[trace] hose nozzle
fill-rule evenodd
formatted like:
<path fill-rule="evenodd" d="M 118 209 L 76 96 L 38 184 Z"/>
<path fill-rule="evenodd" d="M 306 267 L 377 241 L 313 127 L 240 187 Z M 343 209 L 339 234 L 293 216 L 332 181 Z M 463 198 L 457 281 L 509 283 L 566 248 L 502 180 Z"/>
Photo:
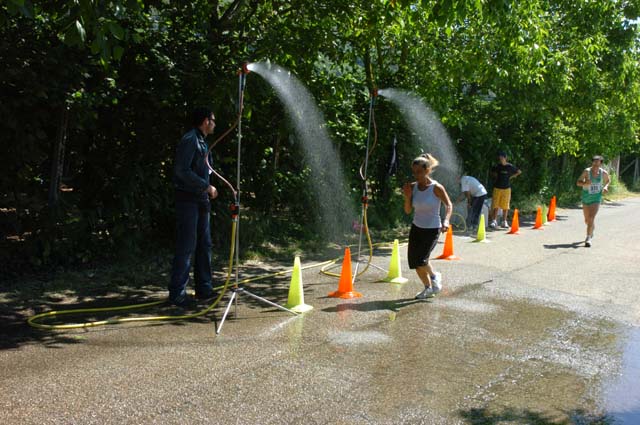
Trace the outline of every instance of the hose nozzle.
<path fill-rule="evenodd" d="M 241 72 L 246 75 L 246 74 L 250 73 L 249 66 L 249 62 L 244 62 L 241 66 Z"/>
<path fill-rule="evenodd" d="M 371 92 L 371 97 L 373 98 L 377 97 L 379 93 L 378 94 L 378 89 L 374 87 Z"/>

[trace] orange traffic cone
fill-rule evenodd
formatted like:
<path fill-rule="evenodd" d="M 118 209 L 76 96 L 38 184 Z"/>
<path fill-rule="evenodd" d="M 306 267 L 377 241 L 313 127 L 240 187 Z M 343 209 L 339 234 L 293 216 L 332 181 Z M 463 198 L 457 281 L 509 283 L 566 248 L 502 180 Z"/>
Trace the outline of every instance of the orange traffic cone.
<path fill-rule="evenodd" d="M 555 214 L 556 206 L 556 197 L 555 195 L 551 198 L 550 205 L 548 215 L 548 222 L 551 222 L 556 220 Z"/>
<path fill-rule="evenodd" d="M 508 234 L 519 234 L 519 226 L 518 209 L 515 209 L 513 215 L 511 228 Z"/>
<path fill-rule="evenodd" d="M 542 226 L 543 226 L 542 219 L 542 209 L 539 205 L 537 208 L 537 212 L 535 222 L 533 229 L 542 230 L 544 230 Z"/>
<path fill-rule="evenodd" d="M 440 256 L 435 259 L 455 260 L 459 260 L 461 258 L 455 255 L 454 256 L 453 247 L 453 237 L 452 228 L 453 227 L 449 226 L 446 236 L 443 252 Z"/>
<path fill-rule="evenodd" d="M 350 247 L 345 248 L 345 253 L 338 288 L 338 290 L 327 295 L 330 297 L 337 297 L 346 299 L 351 298 L 361 297 L 363 295 L 353 290 L 352 276 L 351 265 L 351 260 Z"/>

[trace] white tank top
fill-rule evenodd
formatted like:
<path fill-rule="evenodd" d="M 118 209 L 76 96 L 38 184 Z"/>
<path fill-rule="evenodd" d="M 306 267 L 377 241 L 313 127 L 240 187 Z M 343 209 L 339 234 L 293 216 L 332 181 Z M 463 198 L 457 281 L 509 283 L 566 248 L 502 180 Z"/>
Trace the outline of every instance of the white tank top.
<path fill-rule="evenodd" d="M 428 229 L 441 228 L 440 212 L 441 200 L 435 195 L 434 190 L 437 183 L 434 179 L 432 182 L 425 190 L 419 190 L 417 182 L 413 187 L 412 200 L 412 206 L 414 210 L 413 224 L 418 227 Z"/>

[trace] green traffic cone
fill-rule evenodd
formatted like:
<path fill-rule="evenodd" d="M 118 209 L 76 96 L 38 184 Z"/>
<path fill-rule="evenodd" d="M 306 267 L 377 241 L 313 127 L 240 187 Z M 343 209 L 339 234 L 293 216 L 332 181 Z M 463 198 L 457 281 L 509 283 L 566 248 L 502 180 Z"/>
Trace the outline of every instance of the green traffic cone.
<path fill-rule="evenodd" d="M 296 256 L 294 262 L 294 266 L 292 274 L 287 303 L 285 307 L 297 313 L 302 313 L 313 309 L 313 307 L 304 303 L 304 295 L 303 291 L 301 267 L 299 257 Z"/>
<path fill-rule="evenodd" d="M 401 268 L 401 262 L 399 252 L 399 243 L 397 239 L 394 242 L 388 274 L 384 281 L 394 283 L 407 283 L 408 279 L 402 277 Z"/>
<path fill-rule="evenodd" d="M 548 220 L 547 217 L 548 211 L 546 205 L 543 205 L 542 208 L 542 223 L 543 225 L 547 224 Z"/>
<path fill-rule="evenodd" d="M 486 242 L 485 223 L 484 215 L 482 214 L 481 213 L 479 220 L 477 235 L 475 242 Z"/>

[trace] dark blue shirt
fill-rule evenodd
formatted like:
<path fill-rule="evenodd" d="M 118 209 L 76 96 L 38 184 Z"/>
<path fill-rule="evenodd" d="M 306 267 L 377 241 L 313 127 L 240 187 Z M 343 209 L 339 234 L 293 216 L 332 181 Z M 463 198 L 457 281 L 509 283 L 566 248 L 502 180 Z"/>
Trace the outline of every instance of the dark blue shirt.
<path fill-rule="evenodd" d="M 199 129 L 195 128 L 185 134 L 177 145 L 174 168 L 174 183 L 176 191 L 176 198 L 182 200 L 190 200 L 199 201 L 208 199 L 206 191 L 210 184 L 209 175 L 209 170 L 205 162 L 205 157 L 208 151 L 208 147 L 202 134 Z M 211 155 L 208 156 L 209 164 L 212 163 Z"/>

